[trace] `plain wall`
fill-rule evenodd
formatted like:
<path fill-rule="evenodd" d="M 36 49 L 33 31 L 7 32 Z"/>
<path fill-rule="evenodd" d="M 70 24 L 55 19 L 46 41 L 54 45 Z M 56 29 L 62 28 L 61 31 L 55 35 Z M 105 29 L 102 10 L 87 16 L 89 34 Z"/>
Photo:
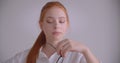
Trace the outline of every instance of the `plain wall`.
<path fill-rule="evenodd" d="M 96 56 L 98 58 L 104 63 L 120 63 L 120 20 L 120 1 L 118 0 L 61 0 L 60 3 L 61 1 L 66 8 L 67 8 L 70 20 L 70 27 L 66 37 L 80 42 L 86 44 Z M 2 62 L 12 57 L 17 53 L 25 50 L 31 48 L 38 36 L 40 32 L 40 29 L 38 23 L 40 12 L 40 11 L 42 7 L 47 1 L 52 1 L 50 0 L 0 0 L 0 61 Z"/>

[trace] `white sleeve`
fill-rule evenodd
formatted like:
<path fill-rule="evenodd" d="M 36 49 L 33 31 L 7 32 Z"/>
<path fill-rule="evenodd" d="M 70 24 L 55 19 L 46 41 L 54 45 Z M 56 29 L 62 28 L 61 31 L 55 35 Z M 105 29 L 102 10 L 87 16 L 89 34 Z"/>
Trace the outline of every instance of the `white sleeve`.
<path fill-rule="evenodd" d="M 86 59 L 83 54 L 80 61 L 80 63 L 87 63 Z M 101 63 L 102 63 L 102 61 L 98 62 Z"/>
<path fill-rule="evenodd" d="M 5 63 L 19 63 L 19 59 L 18 61 L 19 57 L 17 54 L 15 56 L 11 58 L 4 62 Z"/>
<path fill-rule="evenodd" d="M 29 52 L 29 49 L 26 50 L 22 52 L 18 53 L 13 57 L 4 62 L 5 63 L 26 63 L 26 58 Z"/>
<path fill-rule="evenodd" d="M 3 63 L 26 63 L 26 58 L 28 54 L 29 50 L 30 49 L 26 50 L 22 52 L 18 53 L 13 57 L 9 59 L 5 62 Z"/>
<path fill-rule="evenodd" d="M 83 54 L 80 60 L 80 63 L 87 63 L 86 59 L 85 58 Z"/>

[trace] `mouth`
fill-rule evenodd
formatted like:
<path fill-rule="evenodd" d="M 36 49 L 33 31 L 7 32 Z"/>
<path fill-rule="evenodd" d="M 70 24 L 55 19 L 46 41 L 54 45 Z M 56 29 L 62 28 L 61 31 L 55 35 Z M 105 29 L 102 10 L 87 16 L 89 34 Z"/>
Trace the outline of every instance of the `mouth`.
<path fill-rule="evenodd" d="M 56 31 L 51 34 L 56 35 L 60 35 L 61 33 L 62 32 L 58 32 Z"/>

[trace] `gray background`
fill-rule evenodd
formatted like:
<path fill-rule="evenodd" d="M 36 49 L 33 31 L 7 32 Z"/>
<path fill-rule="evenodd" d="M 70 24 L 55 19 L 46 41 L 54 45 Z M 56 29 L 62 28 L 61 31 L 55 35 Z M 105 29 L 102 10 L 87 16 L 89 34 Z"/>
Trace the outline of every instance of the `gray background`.
<path fill-rule="evenodd" d="M 120 63 L 120 39 L 120 4 L 119 6 L 120 2 L 119 0 L 63 0 L 59 1 L 62 2 L 66 8 L 67 8 L 70 20 L 70 27 L 68 32 L 66 36 L 67 37 L 80 42 L 86 44 L 96 56 L 98 58 L 104 63 Z M 48 1 L 52 1 L 50 0 L 0 0 L 0 61 L 2 62 L 12 57 L 17 53 L 25 50 L 30 48 L 33 44 L 39 34 L 40 30 L 39 25 L 38 27 L 38 23 L 41 7 Z"/>

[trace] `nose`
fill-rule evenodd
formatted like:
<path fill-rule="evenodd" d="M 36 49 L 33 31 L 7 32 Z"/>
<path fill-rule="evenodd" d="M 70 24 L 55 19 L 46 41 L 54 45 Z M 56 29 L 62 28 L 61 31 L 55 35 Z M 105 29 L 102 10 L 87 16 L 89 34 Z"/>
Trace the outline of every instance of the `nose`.
<path fill-rule="evenodd" d="M 54 25 L 54 29 L 58 29 L 60 26 L 59 22 L 57 21 L 55 21 Z"/>

